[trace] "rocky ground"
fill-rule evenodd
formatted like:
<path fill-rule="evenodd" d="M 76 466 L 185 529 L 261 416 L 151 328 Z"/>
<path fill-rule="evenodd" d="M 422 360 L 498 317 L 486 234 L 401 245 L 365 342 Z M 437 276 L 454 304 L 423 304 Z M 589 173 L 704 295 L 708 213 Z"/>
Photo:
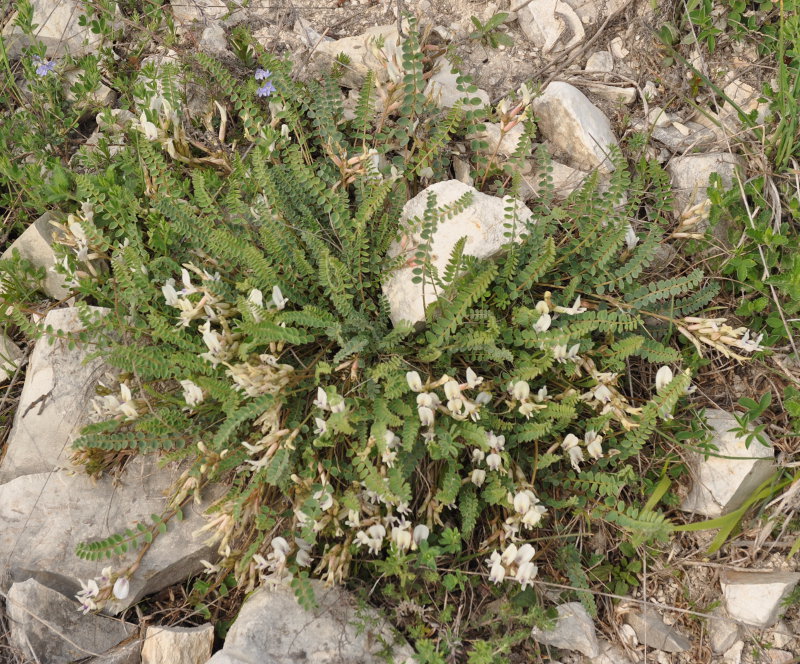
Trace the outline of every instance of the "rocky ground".
<path fill-rule="evenodd" d="M 713 55 L 699 48 L 687 54 L 689 63 L 664 64 L 667 54 L 656 32 L 678 11 L 672 4 L 632 0 L 499 0 L 407 0 L 403 2 L 318 0 L 268 1 L 225 7 L 216 0 L 173 0 L 171 6 L 181 39 L 168 45 L 156 40 L 138 61 L 176 59 L 198 48 L 232 60 L 231 30 L 244 23 L 270 52 L 292 54 L 300 75 L 311 76 L 342 51 L 351 56 L 344 84 L 354 88 L 371 65 L 365 41 L 379 33 L 396 40 L 398 6 L 420 17 L 431 47 L 455 58 L 492 104 L 527 81 L 545 91 L 533 104 L 540 131 L 556 161 L 554 179 L 562 197 L 578 186 L 589 170 L 608 167 L 599 143 L 626 143 L 633 131 L 650 133 L 644 149 L 666 166 L 677 201 L 676 227 L 662 254 L 665 264 L 680 265 L 708 258 L 684 255 L 682 241 L 704 231 L 707 186 L 712 172 L 728 187 L 737 187 L 737 173 L 756 174 L 762 166 L 738 146 L 744 130 L 735 113 L 706 86 L 698 86 L 698 70 L 746 109 L 767 110 L 756 92 L 772 74 L 769 61 L 760 61 L 753 44 L 721 40 Z M 387 646 L 397 661 L 412 661 L 409 645 L 396 642 L 384 620 L 362 614 L 344 590 L 326 590 L 318 615 L 306 615 L 285 589 L 262 589 L 250 598 L 222 642 L 211 626 L 185 609 L 186 578 L 201 572 L 212 551 L 190 535 L 201 526 L 202 504 L 156 542 L 126 596 L 107 614 L 81 616 L 72 599 L 82 581 L 96 576 L 98 565 L 73 556 L 76 544 L 158 511 L 163 492 L 183 468 L 132 459 L 124 477 L 93 480 L 70 471 L 66 454 L 73 435 L 92 417 L 88 404 L 107 369 L 101 360 L 83 363 L 87 348 L 41 342 L 21 348 L 4 336 L 7 358 L 0 408 L 6 422 L 0 473 L 0 585 L 6 613 L 0 613 L 0 662 L 190 663 L 279 662 L 376 662 Z M 534 630 L 530 638 L 542 645 L 540 662 L 622 664 L 626 662 L 788 664 L 800 659 L 800 618 L 797 599 L 798 563 L 786 556 L 796 536 L 792 525 L 799 504 L 796 481 L 757 514 L 715 555 L 706 554 L 716 531 L 676 533 L 668 553 L 635 573 L 640 585 L 626 595 L 598 594 L 599 618 L 593 621 L 579 603 L 561 604 L 555 630 Z M 731 412 L 740 395 L 758 398 L 775 374 L 760 364 L 743 367 L 720 361 L 697 384 L 723 458 L 691 458 L 692 478 L 684 487 L 677 522 L 717 517 L 737 509 L 780 464 L 796 463 L 797 439 L 755 448 L 728 430 L 735 425 Z M 61 48 L 83 49 L 74 20 L 77 4 L 36 0 L 36 16 L 53 56 Z M 45 268 L 54 265 L 51 231 L 44 216 L 9 246 Z M 500 29 L 513 38 L 513 45 L 492 49 L 472 38 L 472 15 L 485 22 L 500 11 L 509 12 Z M 74 308 L 63 307 L 46 312 L 45 322 L 68 333 L 81 330 Z M 428 92 L 445 100 L 456 93 L 453 80 L 442 70 L 431 81 Z M 89 140 L 115 132 L 98 119 L 82 128 Z M 69 294 L 55 274 L 47 282 L 47 294 L 57 301 Z M 154 611 L 145 616 L 130 607 L 155 592 Z M 784 375 L 798 377 L 788 355 L 777 354 Z M 201 118 L 205 101 L 199 89 L 193 111 Z M 727 239 L 722 232 L 713 245 L 724 253 Z M 9 19 L 2 33 L 12 42 L 15 34 Z M 105 85 L 104 100 L 113 105 L 116 93 Z M 356 615 L 368 626 L 362 631 L 350 625 Z M 525 173 L 532 197 L 537 174 Z M 467 186 L 469 174 L 453 174 Z M 600 551 L 614 542 L 597 542 Z M 514 148 L 500 143 L 499 153 Z"/>

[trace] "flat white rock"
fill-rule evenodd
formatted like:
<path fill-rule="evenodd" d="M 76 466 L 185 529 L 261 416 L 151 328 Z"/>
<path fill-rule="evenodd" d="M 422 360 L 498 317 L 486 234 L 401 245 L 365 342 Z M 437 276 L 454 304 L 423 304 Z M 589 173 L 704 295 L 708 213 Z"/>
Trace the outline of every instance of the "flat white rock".
<path fill-rule="evenodd" d="M 9 17 L 2 31 L 6 55 L 10 59 L 20 56 L 24 47 L 32 45 L 32 41 L 40 41 L 44 43 L 48 58 L 61 57 L 68 53 L 77 58 L 84 55 L 97 52 L 103 41 L 103 36 L 95 33 L 87 26 L 80 25 L 79 21 L 82 15 L 88 14 L 85 3 L 72 0 L 32 0 L 33 13 L 32 22 L 37 26 L 34 31 L 33 40 L 14 24 L 17 15 L 16 11 Z"/>
<path fill-rule="evenodd" d="M 600 21 L 603 21 L 610 16 L 612 18 L 618 14 L 622 9 L 629 4 L 628 0 L 566 0 L 567 4 L 572 8 L 585 26 L 589 27 Z"/>
<path fill-rule="evenodd" d="M 771 441 L 766 446 L 754 439 L 748 446 L 745 436 L 738 435 L 730 430 L 739 426 L 732 414 L 716 409 L 706 409 L 705 414 L 707 425 L 713 436 L 712 443 L 719 450 L 707 458 L 697 452 L 690 452 L 690 470 L 692 485 L 689 493 L 680 506 L 682 510 L 712 517 L 722 516 L 740 507 L 756 488 L 774 473 L 774 451 Z"/>
<path fill-rule="evenodd" d="M 562 82 L 551 82 L 541 95 L 532 101 L 532 106 L 535 119 L 541 132 L 565 157 L 569 165 L 582 170 L 590 170 L 597 168 L 605 173 L 613 170 L 613 165 L 608 158 L 609 147 L 619 145 L 612 131 L 610 121 L 582 92 L 572 85 Z"/>
<path fill-rule="evenodd" d="M 10 644 L 32 659 L 26 660 L 51 664 L 66 664 L 84 657 L 89 653 L 102 653 L 132 635 L 138 629 L 135 625 L 101 615 L 92 614 L 82 615 L 76 602 L 41 584 L 32 579 L 12 585 L 8 593 L 9 599 L 7 609 L 10 620 Z M 75 645 L 58 636 L 54 631 L 67 635 Z M 41 620 L 49 624 L 49 629 Z"/>
<path fill-rule="evenodd" d="M 731 617 L 756 627 L 770 627 L 777 621 L 779 614 L 785 607 L 781 607 L 781 602 L 795 587 L 800 579 L 800 573 L 779 571 L 747 572 L 726 571 L 720 578 L 724 601 L 724 606 Z"/>
<path fill-rule="evenodd" d="M 0 261 L 10 259 L 15 251 L 18 251 L 20 256 L 28 260 L 36 266 L 45 270 L 45 278 L 42 285 L 44 292 L 50 297 L 57 300 L 68 298 L 69 292 L 65 286 L 65 278 L 61 275 L 54 272 L 53 268 L 56 262 L 56 256 L 52 246 L 56 243 L 54 236 L 56 229 L 50 222 L 53 218 L 50 213 L 46 212 L 28 227 L 11 245 L 0 257 Z"/>
<path fill-rule="evenodd" d="M 672 626 L 667 625 L 654 609 L 648 607 L 643 611 L 637 609 L 625 614 L 625 621 L 634 631 L 638 642 L 652 648 L 671 653 L 677 653 L 687 651 L 691 646 L 689 640 Z"/>
<path fill-rule="evenodd" d="M 395 326 L 403 320 L 415 324 L 425 321 L 425 307 L 437 300 L 437 291 L 430 283 L 420 284 L 413 283 L 413 264 L 416 248 L 420 242 L 420 221 L 425 211 L 429 195 L 435 195 L 438 208 L 450 205 L 467 193 L 472 194 L 472 202 L 461 212 L 441 222 L 430 240 L 431 244 L 432 263 L 441 275 L 450 258 L 452 250 L 460 238 L 467 237 L 463 253 L 482 259 L 490 258 L 499 252 L 508 240 L 505 236 L 505 213 L 506 202 L 501 198 L 486 195 L 457 180 L 448 180 L 431 185 L 406 203 L 401 214 L 401 225 L 404 234 L 402 238 L 391 245 L 388 252 L 390 259 L 400 255 L 407 256 L 409 260 L 404 266 L 393 271 L 385 281 L 383 291 L 389 302 L 391 320 Z M 531 211 L 520 202 L 515 201 L 518 223 L 526 221 L 532 217 Z"/>
<path fill-rule="evenodd" d="M 458 89 L 458 78 L 459 74 L 454 72 L 451 63 L 445 58 L 440 58 L 433 68 L 433 72 L 424 91 L 425 96 L 429 98 L 438 106 L 442 108 L 451 108 L 464 99 L 479 98 L 483 107 L 490 104 L 490 98 L 486 90 L 478 89 L 473 93 L 465 93 Z"/>
<path fill-rule="evenodd" d="M 735 621 L 727 620 L 710 620 L 708 624 L 708 631 L 711 648 L 715 654 L 721 654 L 729 650 L 740 638 L 740 630 L 739 626 Z M 717 607 L 711 615 L 721 618 L 729 618 L 723 607 Z"/>
<path fill-rule="evenodd" d="M 0 383 L 4 382 L 12 376 L 17 369 L 18 363 L 22 356 L 22 351 L 4 332 L 0 331 Z"/>
<path fill-rule="evenodd" d="M 531 635 L 533 639 L 539 643 L 561 649 L 577 651 L 590 658 L 598 657 L 601 653 L 597 639 L 594 624 L 583 605 L 578 602 L 570 602 L 557 607 L 558 617 L 554 629 L 545 631 L 534 627 Z"/>
<path fill-rule="evenodd" d="M 90 401 L 95 394 L 95 388 L 107 367 L 101 359 L 87 360 L 87 348 L 78 345 L 71 349 L 66 341 L 58 339 L 52 344 L 44 337 L 37 341 L 31 354 L 5 455 L 0 463 L 0 482 L 5 482 L 22 475 L 52 471 L 58 464 L 67 465 L 72 440 L 89 421 Z M 51 310 L 43 322 L 55 330 L 75 334 L 84 329 L 75 307 Z M 104 311 L 93 307 L 94 312 Z"/>
<path fill-rule="evenodd" d="M 518 11 L 517 16 L 521 30 L 531 42 L 545 54 L 567 50 L 582 42 L 585 37 L 585 31 L 580 19 L 569 3 L 562 0 L 533 0 Z"/>
<path fill-rule="evenodd" d="M 411 647 L 396 636 L 390 626 L 372 609 L 359 609 L 351 596 L 339 587 L 325 588 L 321 581 L 311 581 L 318 607 L 309 612 L 298 604 L 291 588 L 281 585 L 274 589 L 260 588 L 247 599 L 227 635 L 223 649 L 209 659 L 208 664 L 252 664 L 256 663 L 283 664 L 383 664 L 390 662 L 397 664 L 411 664 L 415 661 Z"/>
<path fill-rule="evenodd" d="M 121 559 L 89 561 L 80 558 L 74 553 L 78 544 L 108 537 L 140 522 L 149 526 L 151 514 L 160 514 L 166 506 L 164 494 L 182 471 L 175 463 L 160 469 L 154 456 L 132 458 L 117 484 L 108 476 L 95 481 L 82 474 L 72 475 L 63 471 L 23 475 L 0 486 L 0 521 L 3 525 L 3 535 L 0 539 L 0 589 L 32 578 L 70 598 L 80 589 L 80 581 L 100 576 L 102 568 L 110 564 L 118 570 L 132 563 L 137 551 L 130 551 Z M 124 601 L 115 602 L 108 608 L 117 614 L 145 595 L 162 589 L 203 569 L 200 559 L 214 559 L 214 551 L 191 535 L 205 523 L 200 513 L 208 506 L 204 505 L 184 508 L 185 517 L 182 521 L 170 520 L 167 532 L 155 538 L 141 565 L 130 580 L 130 593 Z"/>
<path fill-rule="evenodd" d="M 702 154 L 692 154 L 673 158 L 665 168 L 670 175 L 671 183 L 675 200 L 675 214 L 680 215 L 686 208 L 700 203 L 707 198 L 706 194 L 711 174 L 718 173 L 724 186 L 727 190 L 733 186 L 736 169 L 742 165 L 741 158 L 731 153 L 723 152 L 711 152 Z"/>
<path fill-rule="evenodd" d="M 141 653 L 141 664 L 204 664 L 210 659 L 214 638 L 214 627 L 211 623 L 195 627 L 168 627 L 152 626 L 148 627 Z"/>

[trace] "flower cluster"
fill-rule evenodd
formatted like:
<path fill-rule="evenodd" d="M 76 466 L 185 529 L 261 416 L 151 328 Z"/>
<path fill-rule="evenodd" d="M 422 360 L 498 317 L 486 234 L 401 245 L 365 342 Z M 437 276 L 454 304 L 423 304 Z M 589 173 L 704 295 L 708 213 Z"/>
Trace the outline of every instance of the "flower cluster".
<path fill-rule="evenodd" d="M 760 334 L 754 338 L 751 338 L 751 331 L 745 327 L 734 328 L 727 324 L 727 319 L 720 318 L 684 317 L 677 326 L 678 331 L 693 343 L 702 356 L 703 344 L 713 347 L 727 357 L 742 360 L 746 359 L 730 349 L 735 348 L 750 353 L 760 352 L 765 349 L 761 342 L 764 335 Z"/>
<path fill-rule="evenodd" d="M 311 545 L 299 536 L 294 538 L 295 547 L 292 547 L 284 537 L 274 537 L 270 544 L 271 550 L 265 559 L 260 553 L 253 556 L 256 570 L 260 573 L 263 579 L 277 581 L 289 575 L 287 568 L 289 557 L 294 552 L 294 562 L 299 567 L 308 567 L 311 563 Z"/>
<path fill-rule="evenodd" d="M 111 582 L 114 577 L 113 568 L 107 567 L 101 571 L 101 575 L 85 582 L 80 579 L 81 589 L 75 596 L 80 604 L 79 610 L 84 614 L 101 609 L 110 601 L 127 599 L 130 591 L 130 585 L 127 575 L 118 576 L 112 586 Z"/>
<path fill-rule="evenodd" d="M 133 398 L 132 393 L 128 385 L 124 382 L 119 384 L 119 395 L 115 394 L 101 382 L 100 387 L 110 393 L 92 398 L 92 406 L 98 419 L 103 420 L 117 419 L 134 420 L 140 416 L 140 412 L 141 404 Z"/>
<path fill-rule="evenodd" d="M 530 585 L 538 573 L 538 567 L 533 561 L 535 550 L 533 546 L 526 543 L 519 547 L 512 543 L 505 548 L 502 554 L 498 551 L 494 551 L 485 563 L 490 567 L 489 580 L 497 585 L 507 578 L 513 578 L 520 583 L 523 590 Z"/>
<path fill-rule="evenodd" d="M 260 87 L 257 88 L 256 95 L 260 97 L 267 97 L 276 91 L 274 84 L 269 80 L 272 76 L 272 72 L 261 68 L 257 68 L 254 75 L 256 81 L 263 82 Z"/>

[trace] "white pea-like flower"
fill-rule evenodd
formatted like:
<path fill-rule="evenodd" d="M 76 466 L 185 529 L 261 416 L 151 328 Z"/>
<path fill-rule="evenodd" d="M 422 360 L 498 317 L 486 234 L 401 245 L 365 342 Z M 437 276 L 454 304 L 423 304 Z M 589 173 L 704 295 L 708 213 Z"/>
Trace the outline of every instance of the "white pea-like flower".
<path fill-rule="evenodd" d="M 423 524 L 419 524 L 414 528 L 413 533 L 413 540 L 415 545 L 419 545 L 422 541 L 426 541 L 428 539 L 430 532 L 429 528 Z"/>
<path fill-rule="evenodd" d="M 501 560 L 502 564 L 508 566 L 514 563 L 518 550 L 515 544 L 511 543 L 506 548 L 503 552 L 501 556 Z"/>
<path fill-rule="evenodd" d="M 453 400 L 460 399 L 461 395 L 461 391 L 458 382 L 454 380 L 448 380 L 444 385 L 444 390 L 447 400 Z"/>
<path fill-rule="evenodd" d="M 543 517 L 546 513 L 546 508 L 540 504 L 536 504 L 532 506 L 530 510 L 523 515 L 522 520 L 523 525 L 528 528 L 533 528 L 539 526 Z"/>
<path fill-rule="evenodd" d="M 603 455 L 602 445 L 603 437 L 593 430 L 587 430 L 584 437 L 584 440 L 588 454 L 594 459 L 596 460 L 602 457 Z"/>
<path fill-rule="evenodd" d="M 572 466 L 576 471 L 580 472 L 580 463 L 584 460 L 582 448 L 576 446 L 569 449 L 567 451 L 570 458 L 570 462 Z"/>
<path fill-rule="evenodd" d="M 475 388 L 485 380 L 481 377 L 478 377 L 475 371 L 471 368 L 467 368 L 466 373 L 466 382 L 469 388 Z"/>
<path fill-rule="evenodd" d="M 403 527 L 393 527 L 391 536 L 392 540 L 400 550 L 407 551 L 411 546 L 413 540 L 412 537 L 412 533 L 407 529 Z"/>
<path fill-rule="evenodd" d="M 485 459 L 486 455 L 484 451 L 479 448 L 474 448 L 472 452 L 472 459 L 475 464 L 482 463 Z"/>
<path fill-rule="evenodd" d="M 430 407 L 424 406 L 420 406 L 418 409 L 418 415 L 422 426 L 433 426 L 434 422 L 434 411 Z"/>
<path fill-rule="evenodd" d="M 281 537 L 276 537 L 271 540 L 271 546 L 273 550 L 273 554 L 277 559 L 282 561 L 285 560 L 290 550 L 290 546 L 285 538 Z"/>
<path fill-rule="evenodd" d="M 180 384 L 183 389 L 183 394 L 184 400 L 188 406 L 192 408 L 201 403 L 204 399 L 203 390 L 191 380 L 186 379 L 180 381 Z"/>
<path fill-rule="evenodd" d="M 495 452 L 493 452 L 486 457 L 486 461 L 487 467 L 491 470 L 496 471 L 500 469 L 502 465 L 502 459 L 500 455 Z"/>
<path fill-rule="evenodd" d="M 123 576 L 118 578 L 115 583 L 112 591 L 115 598 L 119 600 L 123 600 L 127 598 L 130 590 L 130 586 L 128 578 Z"/>
<path fill-rule="evenodd" d="M 527 382 L 523 381 L 518 381 L 513 384 L 511 391 L 513 398 L 520 401 L 525 400 L 529 397 L 530 393 L 530 387 Z"/>
<path fill-rule="evenodd" d="M 475 486 L 480 487 L 484 484 L 486 477 L 486 471 L 482 469 L 474 469 L 471 473 L 470 480 Z"/>
<path fill-rule="evenodd" d="M 487 433 L 487 438 L 489 446 L 494 450 L 498 450 L 499 451 L 504 449 L 505 439 L 505 435 L 497 435 L 491 431 Z"/>
<path fill-rule="evenodd" d="M 314 418 L 315 426 L 314 433 L 318 436 L 324 435 L 327 431 L 328 427 L 327 426 L 327 422 L 322 418 L 316 417 Z"/>
<path fill-rule="evenodd" d="M 475 403 L 481 405 L 485 405 L 491 402 L 492 398 L 491 392 L 484 391 L 479 393 L 475 399 Z"/>
<path fill-rule="evenodd" d="M 552 317 L 547 313 L 543 313 L 539 318 L 533 326 L 534 331 L 541 333 L 546 332 L 550 328 L 552 321 Z"/>
<path fill-rule="evenodd" d="M 499 554 L 494 552 L 491 559 L 486 562 L 491 564 L 489 578 L 490 582 L 497 584 L 501 583 L 504 580 L 506 572 L 505 568 L 499 559 Z M 498 555 L 498 559 L 494 559 L 494 555 Z"/>
<path fill-rule="evenodd" d="M 532 504 L 530 496 L 525 492 L 519 492 L 514 496 L 513 505 L 516 512 L 520 514 L 525 514 L 531 508 Z"/>
<path fill-rule="evenodd" d="M 423 388 L 422 381 L 420 376 L 418 372 L 414 371 L 406 372 L 406 379 L 410 389 L 415 392 L 420 392 Z"/>
<path fill-rule="evenodd" d="M 317 394 L 316 398 L 313 403 L 314 406 L 322 410 L 329 410 L 328 398 L 326 392 L 321 386 L 317 388 Z"/>
<path fill-rule="evenodd" d="M 538 568 L 533 562 L 527 562 L 519 565 L 515 579 L 521 584 L 521 588 L 524 590 L 527 586 L 532 584 L 532 581 L 538 573 Z"/>
<path fill-rule="evenodd" d="M 275 285 L 272 290 L 272 302 L 276 309 L 283 310 L 288 302 L 288 300 L 283 295 L 279 287 L 280 286 Z"/>
<path fill-rule="evenodd" d="M 580 441 L 573 433 L 569 433 L 564 439 L 561 445 L 562 449 L 567 451 L 579 445 Z"/>
<path fill-rule="evenodd" d="M 174 307 L 178 306 L 178 302 L 179 300 L 177 292 L 175 288 L 175 284 L 174 279 L 169 278 L 161 290 L 165 299 L 166 305 Z"/>
<path fill-rule="evenodd" d="M 533 558 L 535 554 L 535 549 L 531 544 L 527 543 L 519 547 L 516 555 L 514 559 L 514 564 L 521 565 L 530 562 Z"/>
<path fill-rule="evenodd" d="M 655 381 L 656 392 L 660 394 L 670 383 L 674 377 L 673 373 L 670 367 L 665 365 L 660 368 L 659 369 L 656 374 Z"/>

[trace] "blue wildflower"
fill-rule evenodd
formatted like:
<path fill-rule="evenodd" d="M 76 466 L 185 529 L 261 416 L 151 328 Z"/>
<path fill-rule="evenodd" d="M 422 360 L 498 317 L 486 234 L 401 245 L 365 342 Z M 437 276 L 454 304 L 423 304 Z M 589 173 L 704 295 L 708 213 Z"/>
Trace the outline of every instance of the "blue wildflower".
<path fill-rule="evenodd" d="M 271 71 L 260 68 L 257 68 L 254 75 L 255 79 L 259 81 L 269 79 L 272 75 Z"/>
<path fill-rule="evenodd" d="M 259 87 L 256 91 L 257 96 L 261 97 L 265 97 L 269 96 L 277 90 L 271 81 L 267 81 L 263 86 Z"/>
<path fill-rule="evenodd" d="M 33 62 L 37 65 L 35 72 L 37 76 L 41 77 L 45 76 L 54 70 L 56 63 L 53 61 L 44 61 L 38 56 L 33 56 Z"/>

